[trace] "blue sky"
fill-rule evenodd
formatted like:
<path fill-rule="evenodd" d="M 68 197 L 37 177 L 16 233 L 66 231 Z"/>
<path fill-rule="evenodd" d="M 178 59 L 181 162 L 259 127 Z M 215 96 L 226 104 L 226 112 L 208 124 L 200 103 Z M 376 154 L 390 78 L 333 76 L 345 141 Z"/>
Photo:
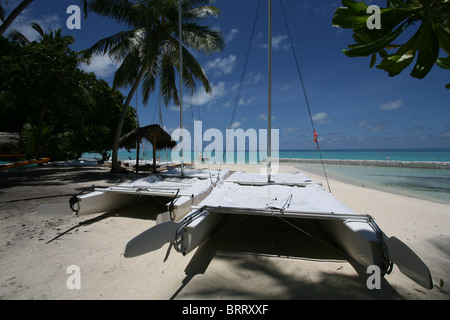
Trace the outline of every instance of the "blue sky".
<path fill-rule="evenodd" d="M 450 73 L 436 66 L 424 80 L 410 78 L 411 66 L 397 77 L 391 78 L 383 70 L 369 69 L 369 58 L 348 58 L 341 51 L 353 42 L 351 31 L 333 27 L 331 22 L 335 9 L 341 5 L 340 0 L 283 0 L 295 51 L 298 58 L 320 143 L 323 149 L 422 148 L 450 148 L 450 91 L 444 87 L 450 80 Z M 185 97 L 184 127 L 193 131 L 193 120 L 203 120 L 203 129 L 216 128 L 224 132 L 231 124 L 233 128 L 252 129 L 267 129 L 267 0 L 263 0 L 252 45 L 247 71 L 234 121 L 231 121 L 257 6 L 259 0 L 217 0 L 215 5 L 223 12 L 218 18 L 208 20 L 204 23 L 221 30 L 227 40 L 225 51 L 207 57 L 195 54 L 205 69 L 213 88 L 212 96 L 205 93 L 200 85 L 194 97 Z M 273 127 L 280 130 L 280 149 L 314 149 L 313 134 L 308 112 L 279 0 L 273 0 Z M 61 27 L 64 34 L 73 35 L 76 41 L 74 50 L 86 49 L 101 39 L 125 29 L 113 21 L 91 14 L 81 21 L 82 30 L 69 30 L 65 24 L 70 15 L 65 12 L 69 5 L 79 5 L 79 0 L 35 0 L 17 20 L 12 27 L 22 32 L 32 39 L 38 35 L 28 27 L 31 21 L 38 21 L 46 31 Z M 141 95 L 133 100 L 133 106 L 137 106 L 141 126 L 158 122 L 157 112 L 158 98 L 156 91 L 147 106 L 143 106 Z M 97 57 L 86 70 L 94 72 L 101 78 L 111 83 L 116 67 L 105 57 Z M 179 112 L 173 104 L 163 108 L 164 127 L 171 133 L 179 125 Z M 7 14 L 18 0 L 10 0 L 2 2 Z M 385 1 L 368 1 L 373 4 L 384 5 Z M 122 92 L 126 95 L 130 88 L 123 88 Z"/>

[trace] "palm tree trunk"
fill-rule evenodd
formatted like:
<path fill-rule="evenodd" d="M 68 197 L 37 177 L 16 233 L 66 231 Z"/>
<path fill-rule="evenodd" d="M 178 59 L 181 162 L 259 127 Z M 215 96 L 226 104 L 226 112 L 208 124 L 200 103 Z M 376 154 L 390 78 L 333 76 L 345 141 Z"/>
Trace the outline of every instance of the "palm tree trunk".
<path fill-rule="evenodd" d="M 0 37 L 5 32 L 18 16 L 33 0 L 24 0 L 14 9 L 0 27 Z"/>
<path fill-rule="evenodd" d="M 125 102 L 119 122 L 117 127 L 113 146 L 112 159 L 112 166 L 111 173 L 117 173 L 123 171 L 119 164 L 118 156 L 119 142 L 122 132 L 127 113 L 132 99 L 138 88 L 145 72 L 145 68 L 142 68 L 135 83 L 132 88 Z"/>
<path fill-rule="evenodd" d="M 44 124 L 44 119 L 46 111 L 47 107 L 46 109 L 45 103 L 43 107 L 41 110 L 41 112 L 38 121 L 38 130 L 36 139 L 35 144 L 35 152 L 34 156 L 36 159 L 42 157 L 42 147 L 41 149 L 42 141 L 42 136 Z"/>

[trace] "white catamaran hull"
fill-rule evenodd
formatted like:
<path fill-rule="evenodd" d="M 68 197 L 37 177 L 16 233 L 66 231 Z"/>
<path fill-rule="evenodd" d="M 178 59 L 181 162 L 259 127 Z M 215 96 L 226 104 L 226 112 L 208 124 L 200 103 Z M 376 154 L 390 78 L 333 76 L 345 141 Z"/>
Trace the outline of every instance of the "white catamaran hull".
<path fill-rule="evenodd" d="M 206 198 L 213 189 L 215 184 L 219 181 L 228 177 L 230 173 L 229 169 L 219 171 L 215 170 L 185 170 L 185 175 L 181 177 L 179 170 L 175 169 L 163 174 L 151 174 L 144 178 L 130 182 L 107 188 L 95 188 L 93 192 L 81 195 L 77 195 L 71 198 L 69 203 L 53 204 L 45 204 L 41 205 L 38 211 L 38 215 L 51 215 L 53 216 L 67 214 L 70 204 L 70 209 L 78 215 L 83 215 L 112 212 L 137 203 L 143 200 L 154 198 L 166 199 L 167 205 L 167 210 L 170 211 L 170 219 L 178 221 L 191 211 L 191 207 L 197 205 Z"/>
<path fill-rule="evenodd" d="M 162 243 L 173 242 L 175 249 L 182 254 L 186 255 L 193 251 L 215 231 L 223 217 L 230 214 L 235 215 L 277 217 L 283 219 L 304 219 L 315 220 L 333 242 L 329 244 L 344 254 L 350 262 L 355 262 L 361 267 L 378 266 L 383 276 L 388 272 L 393 262 L 397 264 L 402 272 L 425 288 L 432 288 L 431 276 L 425 264 L 405 245 L 397 239 L 386 237 L 370 215 L 357 214 L 353 212 L 324 190 L 318 184 L 310 183 L 302 187 L 267 184 L 258 183 L 258 186 L 249 186 L 227 181 L 218 184 L 212 192 L 180 222 L 166 222 L 157 226 L 158 234 L 150 229 L 135 238 L 127 244 L 124 256 L 131 257 L 149 252 L 149 247 L 152 242 Z M 300 186 L 303 181 L 298 181 Z"/>

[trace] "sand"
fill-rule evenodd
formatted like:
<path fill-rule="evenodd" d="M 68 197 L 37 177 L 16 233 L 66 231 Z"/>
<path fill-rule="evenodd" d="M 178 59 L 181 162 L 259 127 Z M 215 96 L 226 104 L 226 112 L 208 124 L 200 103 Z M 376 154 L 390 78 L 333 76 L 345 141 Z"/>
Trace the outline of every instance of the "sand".
<path fill-rule="evenodd" d="M 92 300 L 129 299 L 164 300 L 174 299 L 187 300 L 272 300 L 319 299 L 448 300 L 450 277 L 450 205 L 436 203 L 387 193 L 330 179 L 333 195 L 355 212 L 373 215 L 377 223 L 388 236 L 395 236 L 407 244 L 427 265 L 437 286 L 443 281 L 444 287 L 427 290 L 414 283 L 396 268 L 382 280 L 381 289 L 368 290 L 364 277 L 359 275 L 345 257 L 296 230 L 269 220 L 247 219 L 237 224 L 230 220 L 221 231 L 195 251 L 184 257 L 165 245 L 159 250 L 136 258 L 126 259 L 123 254 L 126 243 L 140 233 L 155 225 L 155 212 L 162 208 L 151 201 L 107 215 L 69 216 L 61 218 L 37 217 L 36 212 L 42 203 L 68 202 L 69 197 L 93 185 L 102 186 L 135 180 L 143 175 L 130 174 L 111 175 L 105 167 L 42 167 L 32 169 L 0 172 L 0 299 L 9 300 L 29 299 L 69 300 L 88 299 Z M 284 164 L 280 165 L 280 172 L 302 171 L 301 164 Z M 77 266 L 81 288 L 70 288 L 74 274 L 70 266 Z M 259 172 L 257 166 L 233 165 L 229 169 Z M 315 181 L 326 183 L 323 177 L 303 171 Z M 83 224 L 49 243 L 47 241 L 79 224 Z M 269 246 L 275 254 L 259 253 L 262 246 Z"/>

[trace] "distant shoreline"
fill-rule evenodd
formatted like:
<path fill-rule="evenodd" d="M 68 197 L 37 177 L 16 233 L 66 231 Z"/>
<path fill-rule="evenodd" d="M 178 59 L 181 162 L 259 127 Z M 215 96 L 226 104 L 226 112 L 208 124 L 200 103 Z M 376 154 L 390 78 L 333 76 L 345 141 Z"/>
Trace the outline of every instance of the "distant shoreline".
<path fill-rule="evenodd" d="M 407 161 L 385 160 L 354 160 L 332 159 L 307 159 L 285 158 L 281 158 L 277 160 L 281 163 L 308 163 L 319 164 L 323 162 L 326 164 L 343 165 L 375 166 L 394 167 L 414 168 L 433 169 L 443 169 L 450 170 L 450 162 L 426 161 Z"/>

